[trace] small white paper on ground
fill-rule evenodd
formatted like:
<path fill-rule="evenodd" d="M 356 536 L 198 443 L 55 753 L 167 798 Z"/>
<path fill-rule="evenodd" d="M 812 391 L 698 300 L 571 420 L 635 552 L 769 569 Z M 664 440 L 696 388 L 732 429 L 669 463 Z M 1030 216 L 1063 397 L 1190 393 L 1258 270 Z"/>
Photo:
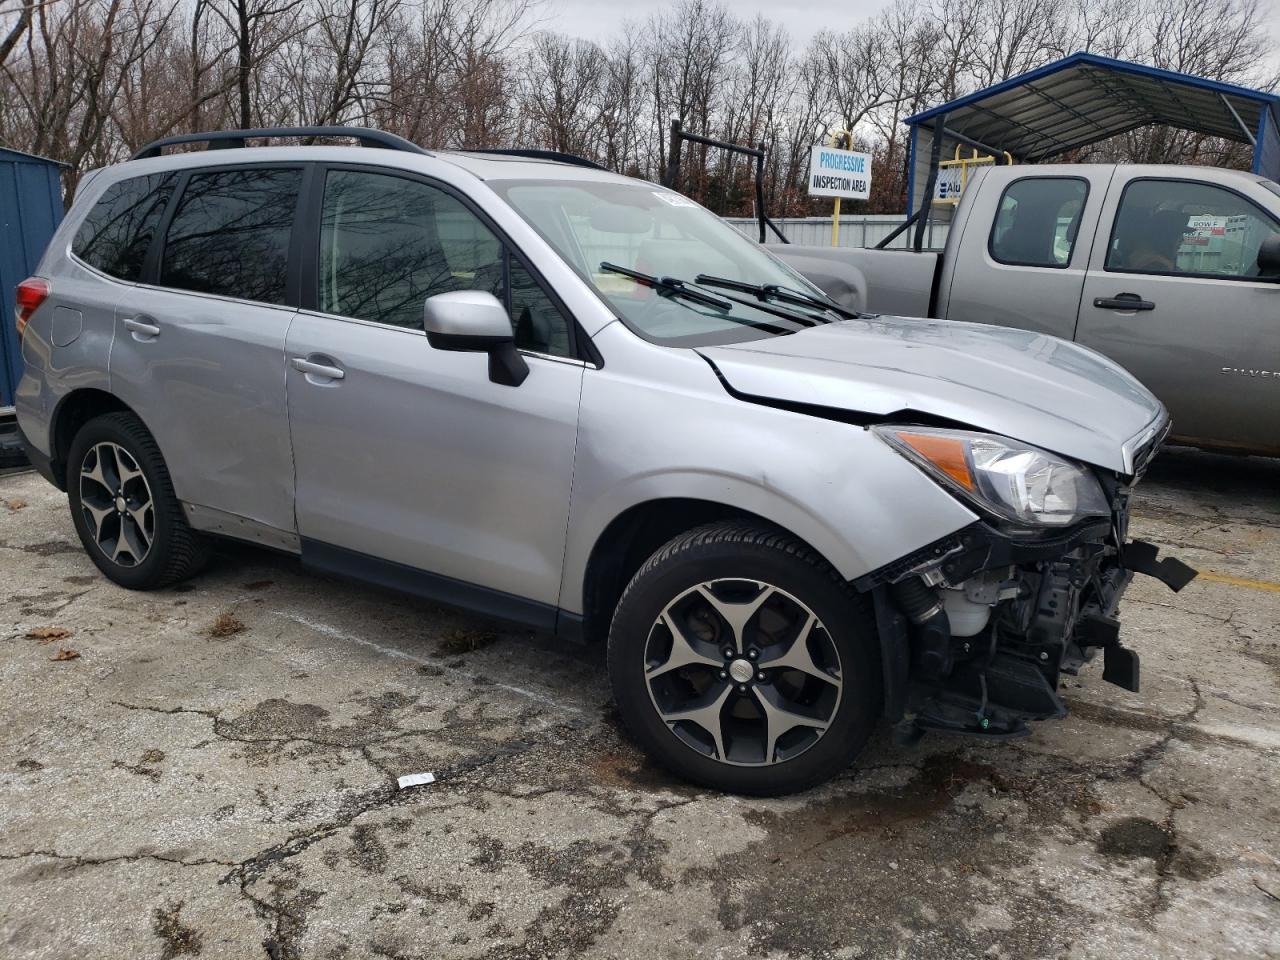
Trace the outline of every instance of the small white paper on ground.
<path fill-rule="evenodd" d="M 435 781 L 434 773 L 430 772 L 425 772 L 398 777 L 398 788 L 403 789 L 415 786 L 429 784 Z"/>

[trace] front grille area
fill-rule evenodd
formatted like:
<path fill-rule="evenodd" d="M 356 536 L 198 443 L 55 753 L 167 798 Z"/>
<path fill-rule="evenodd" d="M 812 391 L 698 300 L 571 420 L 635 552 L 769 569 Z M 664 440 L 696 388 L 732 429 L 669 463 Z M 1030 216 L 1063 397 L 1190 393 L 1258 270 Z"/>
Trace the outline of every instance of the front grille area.
<path fill-rule="evenodd" d="M 1171 420 L 1166 418 L 1164 425 L 1147 443 L 1136 451 L 1134 457 L 1134 472 L 1130 485 L 1136 484 L 1144 475 L 1148 466 L 1162 447 L 1171 430 Z"/>

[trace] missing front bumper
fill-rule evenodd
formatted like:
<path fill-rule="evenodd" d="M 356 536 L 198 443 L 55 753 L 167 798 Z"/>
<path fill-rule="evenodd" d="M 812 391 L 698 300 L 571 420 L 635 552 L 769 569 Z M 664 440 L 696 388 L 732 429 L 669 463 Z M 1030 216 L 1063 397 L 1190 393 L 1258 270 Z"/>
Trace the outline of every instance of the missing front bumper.
<path fill-rule="evenodd" d="M 1150 575 L 1178 591 L 1195 577 L 1195 570 L 1172 558 L 1158 558 L 1158 548 L 1142 541 L 1124 541 L 1125 517 L 1121 515 L 1050 538 L 1020 541 L 979 522 L 855 584 L 873 592 L 880 629 L 886 686 L 886 713 L 909 731 L 933 730 L 996 737 L 1025 736 L 1030 721 L 1064 716 L 1067 710 L 1057 692 L 1062 674 L 1075 674 L 1101 650 L 1104 656 L 1103 679 L 1136 692 L 1140 679 L 1139 655 L 1121 644 L 1117 606 L 1134 574 Z M 950 643 L 944 657 L 938 654 L 936 621 L 926 630 L 892 599 L 901 592 L 893 586 L 911 578 L 945 593 L 982 577 L 995 578 L 1002 586 L 985 628 L 966 637 L 944 632 Z"/>

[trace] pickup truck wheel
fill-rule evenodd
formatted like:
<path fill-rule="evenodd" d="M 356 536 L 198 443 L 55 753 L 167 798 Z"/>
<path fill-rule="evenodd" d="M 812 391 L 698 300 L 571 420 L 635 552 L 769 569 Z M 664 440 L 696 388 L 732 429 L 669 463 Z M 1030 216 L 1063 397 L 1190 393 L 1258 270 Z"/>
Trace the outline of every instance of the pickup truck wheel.
<path fill-rule="evenodd" d="M 609 636 L 608 665 L 615 698 L 627 727 L 653 758 L 682 777 L 705 786 L 744 794 L 777 795 L 807 789 L 847 769 L 874 729 L 883 697 L 873 616 L 864 599 L 853 592 L 826 561 L 789 534 L 752 524 L 730 522 L 708 525 L 680 535 L 655 552 L 630 581 L 616 609 Z"/>
<path fill-rule="evenodd" d="M 154 438 L 135 415 L 121 412 L 102 415 L 86 423 L 73 439 L 68 456 L 67 489 L 73 523 L 87 553 L 99 569 L 112 581 L 131 589 L 156 589 L 190 576 L 202 568 L 209 554 L 208 542 L 190 528 L 174 493 L 169 473 Z"/>

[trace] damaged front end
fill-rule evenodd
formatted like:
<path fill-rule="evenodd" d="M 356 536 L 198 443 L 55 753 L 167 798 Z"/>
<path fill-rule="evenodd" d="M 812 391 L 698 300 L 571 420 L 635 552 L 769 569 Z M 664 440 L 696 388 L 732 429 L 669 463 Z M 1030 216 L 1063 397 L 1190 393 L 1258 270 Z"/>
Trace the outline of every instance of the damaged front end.
<path fill-rule="evenodd" d="M 1158 559 L 1154 545 L 1127 539 L 1130 491 L 1158 448 L 1165 432 L 1160 431 L 1136 454 L 1132 476 L 1095 471 L 1097 486 L 1106 502 L 1105 513 L 1095 504 L 1092 514 L 1056 529 L 1022 526 L 994 513 L 854 582 L 857 589 L 872 593 L 880 636 L 886 689 L 886 712 L 906 737 L 932 730 L 1001 738 L 1026 735 L 1029 721 L 1063 717 L 1067 710 L 1057 691 L 1062 673 L 1074 675 L 1101 650 L 1104 656 L 1104 680 L 1136 692 L 1139 684 L 1139 656 L 1121 644 L 1116 613 L 1120 598 L 1135 572 L 1156 577 L 1177 592 L 1194 578 L 1197 572 L 1174 559 Z"/>

